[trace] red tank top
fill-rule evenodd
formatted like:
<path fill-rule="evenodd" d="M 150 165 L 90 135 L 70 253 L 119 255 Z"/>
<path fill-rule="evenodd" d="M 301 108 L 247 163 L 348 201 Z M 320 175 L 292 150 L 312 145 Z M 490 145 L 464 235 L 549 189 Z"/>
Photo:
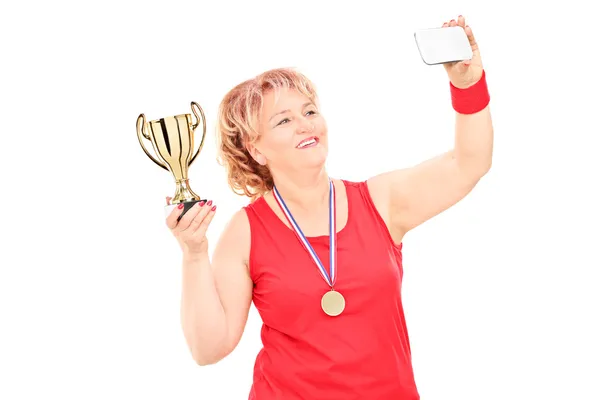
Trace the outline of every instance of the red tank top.
<path fill-rule="evenodd" d="M 420 396 L 416 388 L 411 361 L 411 352 L 401 298 L 402 268 L 402 244 L 395 245 L 383 220 L 372 202 L 366 182 L 357 183 L 344 181 L 348 202 L 348 221 L 338 234 L 337 276 L 334 288 L 345 296 L 346 304 L 343 314 L 335 317 L 326 316 L 321 307 L 321 296 L 330 289 L 314 262 L 295 234 L 275 213 L 263 198 L 245 207 L 251 230 L 250 275 L 254 283 L 253 301 L 263 321 L 261 335 L 263 346 L 256 359 L 249 400 L 296 399 L 310 400 L 369 399 L 418 400 Z M 307 238 L 329 272 L 329 236 Z"/>

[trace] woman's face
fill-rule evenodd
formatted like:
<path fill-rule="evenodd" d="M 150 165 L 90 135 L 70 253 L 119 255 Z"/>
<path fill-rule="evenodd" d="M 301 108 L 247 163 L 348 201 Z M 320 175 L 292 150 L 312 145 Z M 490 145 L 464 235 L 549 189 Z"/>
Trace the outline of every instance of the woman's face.
<path fill-rule="evenodd" d="M 320 168 L 324 165 L 327 155 L 327 129 L 326 122 L 314 103 L 300 92 L 293 90 L 281 89 L 277 98 L 274 90 L 265 94 L 263 108 L 259 117 L 260 125 L 260 134 L 258 140 L 250 150 L 255 159 L 261 164 L 268 165 L 271 170 L 296 171 L 308 168 Z"/>

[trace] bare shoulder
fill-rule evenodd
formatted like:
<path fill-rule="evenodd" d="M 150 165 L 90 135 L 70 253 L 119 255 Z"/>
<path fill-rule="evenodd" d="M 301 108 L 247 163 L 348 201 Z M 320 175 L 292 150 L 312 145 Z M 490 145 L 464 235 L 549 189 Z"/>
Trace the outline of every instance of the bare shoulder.
<path fill-rule="evenodd" d="M 390 191 L 389 178 L 384 173 L 372 177 L 367 180 L 367 186 L 371 198 L 378 211 L 386 223 L 388 223 L 390 219 Z"/>
<path fill-rule="evenodd" d="M 222 232 L 216 247 L 214 256 L 219 258 L 224 257 L 230 258 L 233 256 L 247 265 L 250 251 L 251 236 L 250 223 L 245 209 L 240 209 L 234 213 Z"/>
<path fill-rule="evenodd" d="M 394 212 L 394 208 L 392 202 L 393 197 L 392 192 L 392 185 L 391 181 L 395 178 L 396 182 L 393 183 L 397 185 L 402 185 L 402 180 L 404 180 L 408 170 L 402 170 L 394 171 L 396 177 L 390 172 L 386 172 L 372 177 L 367 180 L 367 185 L 369 193 L 375 207 L 385 223 L 395 243 L 401 243 L 404 237 L 407 232 L 403 228 L 394 222 L 397 216 Z"/>

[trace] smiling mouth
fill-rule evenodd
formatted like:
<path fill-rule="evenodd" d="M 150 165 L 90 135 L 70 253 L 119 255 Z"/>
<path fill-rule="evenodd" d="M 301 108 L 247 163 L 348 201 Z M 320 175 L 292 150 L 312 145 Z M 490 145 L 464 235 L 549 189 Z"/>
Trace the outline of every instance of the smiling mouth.
<path fill-rule="evenodd" d="M 319 141 L 318 138 L 313 136 L 302 141 L 296 146 L 296 148 L 301 149 L 312 147 L 317 145 Z"/>

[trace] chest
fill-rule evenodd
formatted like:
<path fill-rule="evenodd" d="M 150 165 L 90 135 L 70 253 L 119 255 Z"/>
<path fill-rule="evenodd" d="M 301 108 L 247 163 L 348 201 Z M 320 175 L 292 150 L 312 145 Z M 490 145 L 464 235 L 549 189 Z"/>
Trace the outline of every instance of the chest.
<path fill-rule="evenodd" d="M 254 302 L 264 321 L 272 325 L 308 323 L 321 314 L 320 304 L 322 296 L 331 288 L 308 252 L 291 231 L 279 231 L 272 239 L 270 248 L 257 252 L 253 262 Z M 402 279 L 402 257 L 400 252 L 388 245 L 386 238 L 378 236 L 377 231 L 348 227 L 353 230 L 342 229 L 338 236 L 336 272 L 334 289 L 342 293 L 346 300 L 345 314 L 356 314 L 373 307 L 393 310 L 396 305 L 395 300 L 399 297 Z M 326 271 L 330 273 L 330 252 L 328 238 L 308 239 Z"/>
<path fill-rule="evenodd" d="M 330 212 L 328 207 L 323 206 L 310 210 L 299 210 L 287 205 L 293 218 L 300 228 L 303 234 L 307 237 L 317 237 L 330 235 Z M 339 232 L 344 229 L 348 221 L 348 204 L 345 196 L 343 193 L 336 198 L 336 206 L 334 211 L 335 231 Z M 273 212 L 277 217 L 288 229 L 293 229 L 286 216 L 273 197 L 266 197 L 265 200 Z"/>

